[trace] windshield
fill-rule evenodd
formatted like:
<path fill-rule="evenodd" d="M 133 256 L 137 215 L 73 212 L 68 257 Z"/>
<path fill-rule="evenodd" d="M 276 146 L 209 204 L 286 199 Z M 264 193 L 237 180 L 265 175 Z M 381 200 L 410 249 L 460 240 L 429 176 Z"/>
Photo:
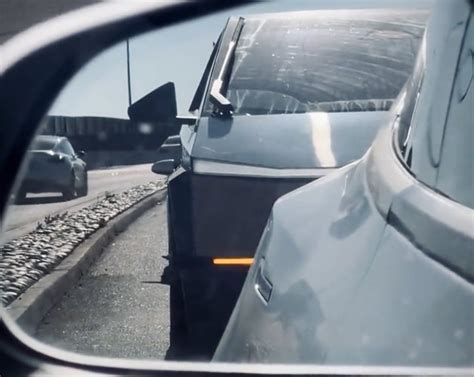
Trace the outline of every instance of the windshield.
<path fill-rule="evenodd" d="M 42 139 L 37 139 L 32 143 L 31 148 L 33 150 L 51 150 L 55 147 L 57 140 L 50 139 L 46 139 L 40 138 Z"/>
<path fill-rule="evenodd" d="M 327 11 L 275 17 L 271 15 L 246 19 L 236 49 L 227 94 L 237 114 L 273 114 L 321 111 L 327 112 L 388 110 L 410 73 L 422 35 L 425 13 L 420 11 L 373 11 L 336 12 Z"/>

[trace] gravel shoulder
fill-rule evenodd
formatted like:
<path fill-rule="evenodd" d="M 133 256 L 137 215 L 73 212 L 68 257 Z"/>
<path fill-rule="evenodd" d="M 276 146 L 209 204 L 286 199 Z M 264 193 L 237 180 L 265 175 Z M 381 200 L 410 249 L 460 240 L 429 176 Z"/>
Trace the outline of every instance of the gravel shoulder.
<path fill-rule="evenodd" d="M 66 350 L 92 355 L 125 358 L 141 358 L 164 359 L 169 346 L 169 286 L 161 283 L 161 277 L 168 261 L 161 257 L 167 254 L 167 239 L 166 206 L 163 202 L 149 210 L 133 223 L 106 248 L 99 259 L 79 281 L 45 317 L 38 328 L 36 336 L 39 340 Z"/>
<path fill-rule="evenodd" d="M 52 272 L 54 268 L 66 258 L 79 245 L 94 234 L 99 229 L 105 227 L 110 220 L 159 190 L 165 188 L 165 183 L 158 181 L 150 184 L 136 186 L 119 194 L 109 194 L 95 203 L 72 214 L 66 213 L 45 217 L 35 230 L 18 239 L 13 240 L 0 246 L 0 299 L 4 305 L 8 305 L 17 299 L 21 299 L 20 295 L 35 284 L 39 280 Z"/>

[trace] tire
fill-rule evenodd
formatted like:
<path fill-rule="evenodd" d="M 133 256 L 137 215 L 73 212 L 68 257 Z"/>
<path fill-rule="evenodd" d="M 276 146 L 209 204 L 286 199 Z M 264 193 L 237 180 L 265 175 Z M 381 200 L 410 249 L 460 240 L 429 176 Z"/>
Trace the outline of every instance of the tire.
<path fill-rule="evenodd" d="M 75 178 L 74 172 L 71 172 L 69 183 L 69 185 L 62 190 L 62 195 L 64 200 L 68 201 L 74 199 L 77 195 L 76 187 Z"/>
<path fill-rule="evenodd" d="M 170 356 L 174 358 L 179 358 L 179 356 L 186 354 L 188 346 L 189 340 L 188 328 L 186 322 L 186 318 L 183 291 L 180 279 L 173 279 L 170 285 L 170 351 L 172 351 Z"/>
<path fill-rule="evenodd" d="M 84 183 L 79 192 L 79 196 L 83 197 L 88 195 L 88 173 L 86 169 L 84 172 Z"/>

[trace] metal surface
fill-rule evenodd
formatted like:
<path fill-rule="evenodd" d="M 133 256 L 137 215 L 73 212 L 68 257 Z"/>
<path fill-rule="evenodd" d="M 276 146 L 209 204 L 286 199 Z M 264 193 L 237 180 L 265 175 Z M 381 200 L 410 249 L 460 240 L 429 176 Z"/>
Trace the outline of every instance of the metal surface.
<path fill-rule="evenodd" d="M 112 2 L 68 16 L 42 26 L 19 37 L 2 47 L 0 87 L 1 106 L 0 153 L 0 165 L 2 173 L 2 183 L 0 187 L 0 211 L 3 217 L 14 181 L 20 172 L 20 164 L 41 119 L 58 93 L 74 73 L 96 54 L 119 41 L 147 30 L 194 18 L 236 5 L 235 1 L 223 2 L 202 0 L 198 3 L 185 3 L 169 2 L 162 4 L 137 2 L 116 4 Z M 76 373 L 87 374 L 145 374 L 158 369 L 162 375 L 195 375 L 194 371 L 206 372 L 210 370 L 226 373 L 232 369 L 192 363 L 169 363 L 111 359 L 79 355 L 47 346 L 27 336 L 2 310 L 0 329 L 0 364 L 14 375 L 31 375 L 39 373 L 69 375 Z"/>
<path fill-rule="evenodd" d="M 244 20 L 243 18 L 240 18 L 237 25 L 236 29 L 234 31 L 232 39 L 228 45 L 227 50 L 224 56 L 224 60 L 221 66 L 219 75 L 213 83 L 209 94 L 209 98 L 212 103 L 216 106 L 217 110 L 214 114 L 220 114 L 223 116 L 228 117 L 234 109 L 230 102 L 222 93 L 224 81 L 226 78 L 227 72 L 230 66 L 231 61 L 233 57 L 239 36 L 243 26 Z"/>
<path fill-rule="evenodd" d="M 54 17 L 76 9 L 100 2 L 102 0 L 44 0 L 40 2 L 33 0 L 2 0 L 0 3 L 0 43 L 3 43 L 16 34 L 30 27 L 35 24 L 42 22 Z"/>
<path fill-rule="evenodd" d="M 269 168 L 258 166 L 238 164 L 220 162 L 194 159 L 193 162 L 193 170 L 196 174 L 205 175 L 236 176 L 242 176 L 254 178 L 313 178 L 315 179 L 332 173 L 338 169 L 336 168 L 326 168 L 304 169 L 283 169 Z"/>
<path fill-rule="evenodd" d="M 375 204 L 377 197 L 365 185 L 369 168 L 378 169 L 365 160 L 359 164 L 305 186 L 281 199 L 275 206 L 241 294 L 215 356 L 216 361 L 301 363 L 351 365 L 472 366 L 473 354 L 472 350 L 474 305 L 472 284 L 421 251 L 413 241 L 414 236 L 420 242 L 423 231 L 433 236 L 439 228 L 425 222 L 417 222 L 407 238 L 395 224 L 387 223 Z M 265 259 L 264 272 L 272 287 L 271 299 L 265 305 L 256 291 L 257 275 L 263 258 Z M 431 243 L 440 242 L 444 236 L 456 241 L 445 227 L 443 234 L 431 239 Z M 390 135 L 386 133 L 379 141 L 390 147 Z M 420 196 L 433 196 L 430 192 L 418 187 Z M 390 180 L 403 179 L 402 171 Z M 403 212 L 403 218 L 409 220 L 409 212 Z M 403 195 L 398 197 L 398 202 L 403 202 Z M 472 252 L 472 247 L 468 246 L 467 253 Z"/>
<path fill-rule="evenodd" d="M 192 157 L 198 159 L 277 169 L 308 169 L 341 167 L 360 158 L 371 144 L 379 128 L 386 123 L 387 112 L 374 112 L 313 113 L 246 116 L 236 116 L 230 119 L 224 119 L 211 117 L 201 119 L 192 152 Z"/>
<path fill-rule="evenodd" d="M 286 195 L 275 204 L 240 296 L 214 358 L 216 361 L 304 363 L 335 365 L 389 365 L 473 368 L 474 363 L 474 326 L 473 246 L 474 242 L 473 211 L 425 185 L 402 164 L 394 146 L 394 129 L 386 127 L 380 132 L 371 148 L 361 161 Z M 446 95 L 452 85 L 454 66 L 447 69 L 442 63 L 460 54 L 461 46 L 472 37 L 464 36 L 468 18 L 473 18 L 472 7 L 466 0 L 440 3 L 427 29 L 425 49 L 420 52 L 426 58 L 425 89 L 444 83 L 441 92 L 422 89 L 418 98 L 419 113 L 429 117 L 438 116 L 436 121 L 418 123 L 416 115 L 412 121 L 416 127 L 412 144 L 432 143 L 424 135 L 436 135 L 444 130 L 448 112 L 459 104 L 459 97 Z M 258 289 L 261 279 L 262 273 L 272 287 L 269 301 L 262 300 Z M 390 123 L 394 122 L 404 107 L 414 105 L 404 102 L 405 90 L 390 115 Z M 458 118 L 450 131 L 472 126 L 472 117 Z M 438 171 L 449 154 L 443 153 L 439 165 L 429 165 Z M 458 171 L 453 170 L 450 180 L 456 179 Z M 458 150 L 468 158 L 472 152 Z M 445 135 L 442 149 L 450 139 Z"/>
<path fill-rule="evenodd" d="M 255 252 L 257 245 L 274 202 L 283 195 L 313 180 L 307 177 L 291 178 L 254 178 L 243 176 L 214 176 L 193 174 L 190 181 L 192 193 L 191 210 L 191 216 L 193 235 L 193 243 L 187 251 L 188 256 L 211 257 L 252 257 Z"/>

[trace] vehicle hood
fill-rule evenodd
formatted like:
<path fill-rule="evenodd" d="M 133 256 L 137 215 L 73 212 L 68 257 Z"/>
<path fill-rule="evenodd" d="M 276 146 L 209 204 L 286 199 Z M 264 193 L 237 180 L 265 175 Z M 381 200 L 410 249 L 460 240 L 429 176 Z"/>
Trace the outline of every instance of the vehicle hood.
<path fill-rule="evenodd" d="M 340 167 L 360 158 L 370 146 L 379 128 L 386 123 L 388 111 L 364 111 L 362 112 L 343 112 L 333 113 L 319 112 L 296 114 L 237 116 L 227 119 L 212 117 L 201 118 L 192 152 L 192 157 L 198 159 L 279 169 L 303 169 Z"/>

